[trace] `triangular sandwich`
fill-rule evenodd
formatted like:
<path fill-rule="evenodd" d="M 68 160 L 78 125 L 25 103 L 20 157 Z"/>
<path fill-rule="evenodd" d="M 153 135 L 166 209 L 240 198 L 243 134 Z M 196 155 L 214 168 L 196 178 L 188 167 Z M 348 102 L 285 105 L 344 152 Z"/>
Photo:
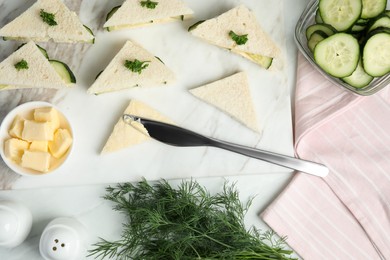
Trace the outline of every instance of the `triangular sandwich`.
<path fill-rule="evenodd" d="M 145 128 L 139 123 L 135 122 L 135 125 L 130 125 L 124 122 L 121 115 L 121 117 L 115 126 L 104 147 L 101 153 L 106 153 L 115 151 L 126 148 L 141 143 L 150 139 Z M 172 124 L 171 120 L 161 114 L 149 106 L 139 101 L 131 100 L 127 108 L 125 109 L 124 114 L 129 114 L 138 116 L 163 122 Z"/>
<path fill-rule="evenodd" d="M 52 61 L 47 59 L 45 50 L 37 46 L 34 42 L 31 41 L 21 47 L 0 63 L 0 90 L 18 89 L 25 88 L 49 88 L 56 89 L 65 88 L 75 82 L 74 76 L 67 65 L 59 61 L 54 60 Z"/>
<path fill-rule="evenodd" d="M 16 40 L 25 41 L 32 40 L 36 42 L 46 42 L 51 39 L 56 42 L 79 42 L 94 43 L 94 36 L 91 30 L 82 24 L 77 15 L 66 7 L 61 0 L 39 0 L 23 13 L 12 21 L 0 29 L 0 35 L 9 40 Z"/>
<path fill-rule="evenodd" d="M 233 117 L 233 118 L 256 132 L 258 131 L 257 119 L 253 104 L 248 82 L 246 74 L 243 71 L 217 81 L 189 90 L 193 95 L 209 104 L 214 106 Z"/>
<path fill-rule="evenodd" d="M 190 18 L 194 12 L 189 8 L 180 0 L 126 0 L 122 6 L 118 6 L 114 8 L 108 13 L 106 22 L 103 26 L 110 31 L 141 26 L 158 23 L 182 20 Z"/>
<path fill-rule="evenodd" d="M 97 94 L 125 89 L 137 86 L 141 87 L 156 86 L 172 83 L 175 79 L 174 74 L 164 64 L 160 59 L 154 56 L 138 45 L 128 40 L 123 47 L 107 66 L 102 73 L 100 73 L 95 81 L 88 90 L 88 93 L 93 94 Z"/>
<path fill-rule="evenodd" d="M 203 22 L 199 22 L 190 27 L 189 31 L 194 35 L 210 43 L 239 54 L 265 68 L 269 68 L 271 66 L 273 58 L 277 57 L 279 53 L 279 49 L 257 21 L 254 13 L 245 6 L 241 5 L 226 12 L 215 18 Z"/>

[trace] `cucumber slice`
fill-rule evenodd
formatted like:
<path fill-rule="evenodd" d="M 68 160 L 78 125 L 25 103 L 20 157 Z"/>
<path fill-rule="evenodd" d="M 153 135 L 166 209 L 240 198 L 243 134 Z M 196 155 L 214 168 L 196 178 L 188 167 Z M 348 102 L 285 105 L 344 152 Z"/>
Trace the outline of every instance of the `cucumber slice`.
<path fill-rule="evenodd" d="M 260 55 L 256 54 L 246 53 L 249 59 L 258 64 L 262 67 L 266 69 L 270 68 L 271 64 L 272 66 L 273 58 Z"/>
<path fill-rule="evenodd" d="M 390 17 L 386 15 L 380 15 L 382 16 L 378 16 L 369 26 L 367 32 L 370 32 L 380 27 L 389 28 L 390 28 Z"/>
<path fill-rule="evenodd" d="M 262 55 L 245 52 L 234 50 L 236 49 L 228 49 L 232 52 L 240 55 L 248 59 L 266 69 L 270 68 L 271 64 L 272 66 L 273 59 L 272 57 L 262 56 Z"/>
<path fill-rule="evenodd" d="M 323 20 L 319 11 L 319 9 L 317 9 L 315 17 L 315 22 L 318 23 L 323 23 Z"/>
<path fill-rule="evenodd" d="M 358 25 L 367 25 L 369 21 L 369 19 L 365 19 L 361 18 L 357 20 L 355 24 Z"/>
<path fill-rule="evenodd" d="M 44 56 L 47 58 L 45 59 L 49 59 L 49 57 L 47 53 L 46 49 L 45 49 L 37 44 L 36 45 Z M 19 45 L 16 50 L 20 49 L 20 48 L 26 44 L 27 43 L 22 43 L 24 44 Z"/>
<path fill-rule="evenodd" d="M 161 63 L 165 65 L 165 63 L 157 56 L 154 57 L 161 62 Z"/>
<path fill-rule="evenodd" d="M 361 0 L 346 0 L 342 1 L 332 0 L 320 0 L 319 5 L 320 14 L 323 20 L 326 24 L 330 24 L 332 26 L 338 31 L 345 31 L 352 27 L 353 24 L 359 19 L 361 12 L 362 8 L 362 4 Z"/>
<path fill-rule="evenodd" d="M 90 28 L 85 25 L 83 25 L 92 36 L 95 36 L 93 32 Z M 95 42 L 95 37 L 88 43 L 90 43 L 94 44 Z"/>
<path fill-rule="evenodd" d="M 311 35 L 316 31 L 321 31 L 327 35 L 328 36 L 333 35 L 336 31 L 333 27 L 327 24 L 312 24 L 314 25 L 310 25 L 306 30 L 306 35 L 307 39 L 310 39 Z"/>
<path fill-rule="evenodd" d="M 50 63 L 56 71 L 65 82 L 67 84 L 76 83 L 76 79 L 73 73 L 69 67 L 68 66 L 68 65 L 60 61 L 56 60 L 49 60 Z"/>
<path fill-rule="evenodd" d="M 378 32 L 370 37 L 367 41 L 363 49 L 363 67 L 366 72 L 373 77 L 377 77 L 382 76 L 390 72 L 390 33 L 384 32 Z"/>
<path fill-rule="evenodd" d="M 106 16 L 106 21 L 110 19 L 115 12 L 122 6 L 120 5 L 118 6 L 116 6 L 113 8 L 111 10 Z M 105 28 L 108 30 L 106 31 L 112 31 L 113 29 L 112 27 L 110 30 L 110 27 Z"/>
<path fill-rule="evenodd" d="M 194 29 L 200 24 L 204 22 L 206 20 L 201 20 L 192 25 L 188 28 L 188 32 L 192 31 Z"/>
<path fill-rule="evenodd" d="M 103 73 L 103 70 L 101 71 L 96 75 L 95 80 Z"/>
<path fill-rule="evenodd" d="M 362 0 L 362 9 L 361 18 L 372 18 L 377 16 L 381 13 L 385 11 L 387 3 L 387 0 Z"/>
<path fill-rule="evenodd" d="M 343 81 L 352 86 L 356 88 L 362 88 L 366 86 L 375 78 L 368 74 L 367 74 L 363 68 L 362 62 L 361 58 L 355 70 L 350 76 L 342 78 Z"/>
<path fill-rule="evenodd" d="M 351 35 L 344 33 L 337 33 L 332 35 L 318 43 L 314 50 L 314 58 L 317 64 L 326 72 L 331 75 L 335 77 L 342 78 L 351 75 L 356 68 L 359 60 L 359 45 L 357 39 Z"/>
<path fill-rule="evenodd" d="M 354 24 L 351 29 L 351 33 L 353 33 L 353 34 L 362 32 L 366 29 L 366 25 L 364 25 Z"/>
<path fill-rule="evenodd" d="M 116 6 L 110 10 L 110 11 L 106 16 L 106 21 L 110 19 L 115 12 L 122 6 L 120 5 L 118 6 Z"/>
<path fill-rule="evenodd" d="M 318 30 L 313 33 L 308 41 L 308 45 L 309 49 L 313 52 L 316 45 L 321 41 L 328 37 L 323 31 Z"/>
<path fill-rule="evenodd" d="M 46 49 L 43 48 L 37 44 L 36 44 L 39 49 L 41 52 L 46 58 L 47 59 L 49 59 L 49 57 L 47 53 Z"/>

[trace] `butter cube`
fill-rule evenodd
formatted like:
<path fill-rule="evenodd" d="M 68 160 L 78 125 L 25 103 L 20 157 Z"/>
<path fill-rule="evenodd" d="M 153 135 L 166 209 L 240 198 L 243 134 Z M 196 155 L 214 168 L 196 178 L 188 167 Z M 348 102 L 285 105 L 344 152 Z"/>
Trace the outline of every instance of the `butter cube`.
<path fill-rule="evenodd" d="M 60 121 L 59 116 L 57 110 L 52 107 L 45 107 L 41 108 L 36 108 L 34 111 L 34 120 L 40 122 L 51 122 L 53 126 L 53 131 L 54 131 L 60 127 Z"/>
<path fill-rule="evenodd" d="M 42 172 L 46 172 L 49 170 L 50 164 L 50 160 L 51 156 L 48 152 L 34 151 L 26 150 L 23 155 L 21 161 L 21 166 L 27 168 Z"/>
<path fill-rule="evenodd" d="M 22 139 L 26 140 L 27 141 L 52 141 L 53 139 L 53 133 L 54 131 L 51 123 L 49 122 L 37 122 L 33 120 L 25 120 L 24 123 L 24 127 L 22 133 Z"/>
<path fill-rule="evenodd" d="M 4 142 L 4 153 L 6 157 L 18 163 L 19 163 L 24 152 L 24 151 L 28 149 L 29 145 L 29 143 L 23 140 L 21 140 L 16 138 L 12 138 L 7 140 Z"/>
<path fill-rule="evenodd" d="M 48 152 L 48 141 L 32 141 L 29 148 L 32 151 L 37 151 Z"/>
<path fill-rule="evenodd" d="M 54 140 L 50 142 L 49 143 L 49 150 L 53 156 L 53 157 L 57 158 L 61 158 L 67 151 L 71 145 L 73 140 L 71 135 L 69 131 L 67 129 L 63 129 L 59 128 L 54 134 Z"/>
<path fill-rule="evenodd" d="M 14 120 L 9 130 L 9 135 L 13 137 L 20 138 L 22 138 L 22 133 L 25 119 L 19 115 L 17 115 Z"/>

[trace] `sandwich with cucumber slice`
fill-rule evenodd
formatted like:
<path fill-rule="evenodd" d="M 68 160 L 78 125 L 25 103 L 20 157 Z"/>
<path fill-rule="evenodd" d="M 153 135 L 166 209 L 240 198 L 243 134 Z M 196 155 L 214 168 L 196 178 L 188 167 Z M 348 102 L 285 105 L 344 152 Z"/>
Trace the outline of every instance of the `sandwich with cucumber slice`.
<path fill-rule="evenodd" d="M 380 77 L 386 75 L 390 72 L 390 21 L 389 10 L 386 10 L 387 0 L 352 0 L 340 1 L 336 3 L 332 0 L 320 0 L 315 20 L 317 23 L 309 26 L 306 30 L 307 44 L 309 48 L 313 53 L 315 62 L 327 73 L 332 76 L 340 79 L 356 89 L 363 88 L 369 85 L 375 77 Z"/>
<path fill-rule="evenodd" d="M 0 29 L 0 36 L 2 36 L 4 40 L 10 40 L 27 41 L 32 40 L 36 42 L 46 42 L 50 40 L 57 42 L 76 43 L 76 42 L 89 43 L 94 43 L 94 35 L 90 28 L 82 24 L 77 14 L 69 10 L 67 6 L 60 0 L 39 0 L 23 13 Z"/>
<path fill-rule="evenodd" d="M 187 19 L 192 17 L 193 11 L 180 0 L 127 0 L 120 6 L 116 6 L 107 14 L 105 23 L 103 27 L 110 31 L 133 28 L 142 26 L 181 20 Z"/>
<path fill-rule="evenodd" d="M 226 12 L 215 18 L 199 22 L 190 27 L 189 30 L 193 35 L 202 39 L 212 44 L 234 52 L 246 58 L 267 69 L 271 66 L 273 59 L 279 56 L 280 51 L 269 35 L 265 32 L 258 22 L 254 13 L 242 4 Z"/>
<path fill-rule="evenodd" d="M 22 46 L 0 63 L 0 91 L 14 89 L 39 88 L 61 89 L 71 86 L 76 82 L 76 78 L 68 66 L 63 62 L 56 60 L 50 60 L 46 50 L 31 41 Z"/>

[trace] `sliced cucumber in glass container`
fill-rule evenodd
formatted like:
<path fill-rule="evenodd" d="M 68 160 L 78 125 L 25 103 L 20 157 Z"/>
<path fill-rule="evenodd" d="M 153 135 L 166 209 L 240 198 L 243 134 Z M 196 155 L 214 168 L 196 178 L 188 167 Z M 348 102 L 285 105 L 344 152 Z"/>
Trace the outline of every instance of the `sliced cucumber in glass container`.
<path fill-rule="evenodd" d="M 337 33 L 323 40 L 318 43 L 314 50 L 314 58 L 317 64 L 326 72 L 332 76 L 339 78 L 347 77 L 352 74 L 355 70 L 357 66 L 359 59 L 360 47 L 357 39 L 350 34 L 342 33 Z"/>

